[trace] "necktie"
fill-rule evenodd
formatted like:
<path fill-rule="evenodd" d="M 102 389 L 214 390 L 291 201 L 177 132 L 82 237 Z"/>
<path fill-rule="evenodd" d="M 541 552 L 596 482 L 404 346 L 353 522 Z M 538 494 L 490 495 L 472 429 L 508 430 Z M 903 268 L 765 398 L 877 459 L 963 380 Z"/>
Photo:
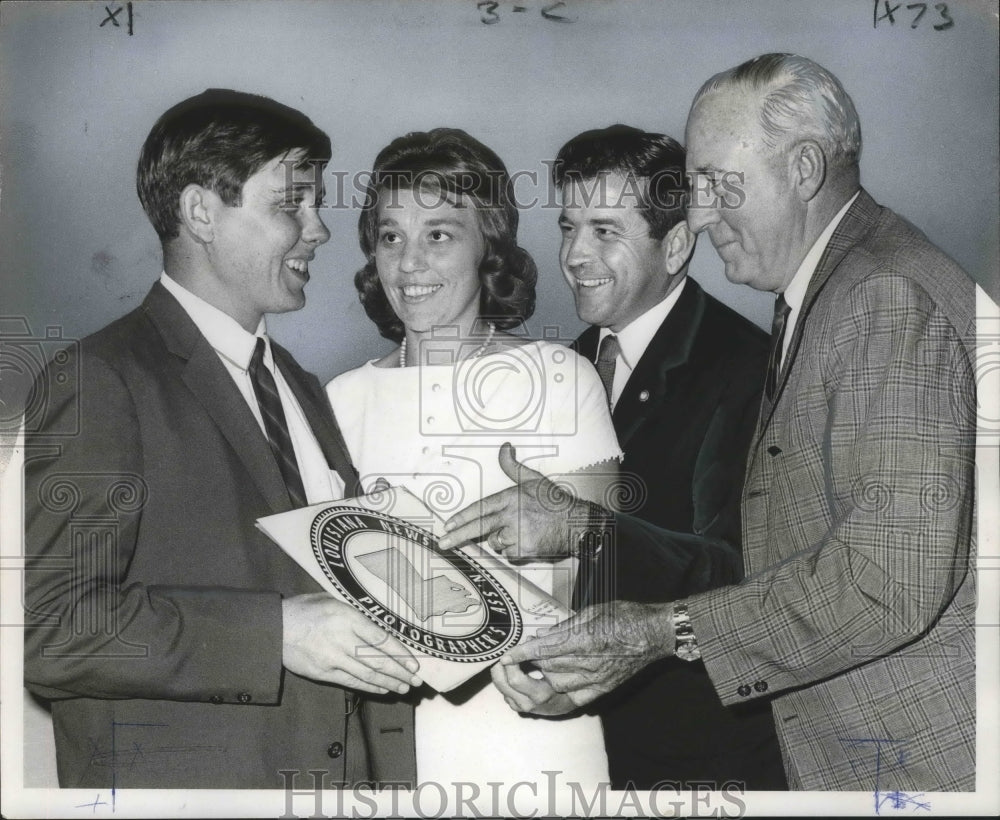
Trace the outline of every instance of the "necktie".
<path fill-rule="evenodd" d="M 775 303 L 771 334 L 771 341 L 765 385 L 765 395 L 768 401 L 773 401 L 781 366 L 782 350 L 787 318 L 791 309 L 780 293 Z"/>
<path fill-rule="evenodd" d="M 605 336 L 601 342 L 597 359 L 595 365 L 598 374 L 604 387 L 610 407 L 611 401 L 616 360 L 620 350 L 620 345 L 615 335 L 611 334 Z"/>
<path fill-rule="evenodd" d="M 302 481 L 275 381 L 263 360 L 265 345 L 264 339 L 258 337 L 248 370 L 264 423 L 269 444 L 285 482 L 292 504 L 296 508 L 306 506 L 307 501 Z"/>

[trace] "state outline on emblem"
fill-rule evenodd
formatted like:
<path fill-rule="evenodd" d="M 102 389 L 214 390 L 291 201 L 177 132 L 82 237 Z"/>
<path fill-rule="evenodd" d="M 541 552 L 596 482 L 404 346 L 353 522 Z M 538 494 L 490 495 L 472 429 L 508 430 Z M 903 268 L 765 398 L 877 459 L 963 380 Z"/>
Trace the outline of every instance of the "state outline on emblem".
<path fill-rule="evenodd" d="M 444 660 L 462 663 L 482 663 L 495 660 L 519 642 L 524 632 L 523 617 L 512 595 L 492 573 L 476 559 L 457 550 L 445 552 L 437 550 L 437 537 L 425 528 L 392 515 L 361 507 L 340 506 L 319 511 L 310 525 L 310 545 L 320 568 L 346 602 L 408 646 L 422 653 Z M 445 606 L 436 611 L 423 595 L 419 601 L 407 596 L 404 587 L 393 584 L 394 571 L 408 573 L 407 580 L 433 584 L 438 578 L 423 579 L 406 555 L 389 543 L 382 549 L 351 556 L 350 541 L 369 533 L 402 540 L 450 565 L 470 587 L 456 588 L 449 580 Z M 425 621 L 448 612 L 463 614 L 480 605 L 486 614 L 474 631 L 462 635 L 446 634 L 420 625 L 405 617 L 386 600 L 381 600 L 359 578 L 352 565 L 356 561 L 398 595 L 419 620 Z M 476 594 L 478 601 L 463 601 L 470 591 Z M 385 556 L 384 565 L 376 556 Z M 386 574 L 379 577 L 380 565 Z"/>

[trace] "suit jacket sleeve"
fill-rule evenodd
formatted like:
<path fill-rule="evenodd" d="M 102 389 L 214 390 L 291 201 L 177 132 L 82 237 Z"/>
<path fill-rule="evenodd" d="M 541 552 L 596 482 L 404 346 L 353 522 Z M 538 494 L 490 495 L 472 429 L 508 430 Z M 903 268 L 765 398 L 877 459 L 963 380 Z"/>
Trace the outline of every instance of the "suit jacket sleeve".
<path fill-rule="evenodd" d="M 628 454 L 621 481 L 633 491 L 625 503 L 639 501 L 635 517 L 617 516 L 613 546 L 593 574 L 581 573 L 581 579 L 600 585 L 587 596 L 591 602 L 616 598 L 638 601 L 665 602 L 741 580 L 743 572 L 740 525 L 740 496 L 748 453 L 760 405 L 760 396 L 767 353 L 766 337 L 756 327 L 704 294 L 695 281 L 688 281 L 676 309 L 648 348 L 625 391 L 633 396 L 615 411 Z M 636 401 L 637 390 L 648 384 L 666 392 L 649 402 Z M 640 521 L 638 517 L 656 522 L 665 529 Z"/>
<path fill-rule="evenodd" d="M 925 290 L 908 278 L 881 270 L 853 284 L 836 316 L 814 317 L 821 329 L 802 350 L 804 371 L 812 373 L 810 384 L 794 393 L 790 419 L 771 426 L 773 439 L 764 438 L 749 472 L 743 511 L 747 525 L 760 531 L 761 568 L 741 584 L 700 595 L 690 602 L 691 616 L 708 671 L 724 703 L 736 702 L 739 682 L 767 680 L 767 695 L 829 678 L 918 639 L 939 619 L 968 572 L 972 502 L 975 394 L 972 370 L 962 339 Z"/>
<path fill-rule="evenodd" d="M 742 560 L 739 550 L 724 540 L 665 530 L 634 516 L 615 514 L 609 541 L 594 562 L 582 560 L 573 608 L 615 600 L 626 600 L 646 603 L 671 601 L 724 585 L 736 583 L 742 576 Z"/>
<path fill-rule="evenodd" d="M 72 696 L 205 700 L 224 692 L 232 699 L 250 682 L 257 703 L 277 703 L 281 679 L 281 604 L 278 592 L 213 587 L 152 585 L 125 581 L 144 524 L 142 508 L 147 489 L 139 421 L 128 386 L 110 362 L 92 354 L 81 358 L 80 384 L 42 374 L 49 399 L 39 433 L 28 437 L 26 456 L 25 680 L 30 689 L 48 698 Z M 81 420 L 78 435 L 63 438 L 47 437 L 49 431 L 66 429 L 68 417 L 77 412 Z M 157 546 L 164 562 L 172 559 L 168 532 Z"/>

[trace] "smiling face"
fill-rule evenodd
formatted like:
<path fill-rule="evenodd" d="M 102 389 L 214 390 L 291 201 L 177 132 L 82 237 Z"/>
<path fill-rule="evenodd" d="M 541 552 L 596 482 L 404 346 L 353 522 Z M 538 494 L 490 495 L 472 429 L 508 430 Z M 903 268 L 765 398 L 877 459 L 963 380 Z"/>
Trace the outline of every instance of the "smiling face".
<path fill-rule="evenodd" d="M 700 100 L 690 114 L 687 127 L 687 168 L 695 195 L 688 211 L 688 225 L 694 233 L 705 230 L 725 265 L 725 275 L 731 282 L 747 284 L 756 289 L 780 292 L 784 290 L 811 244 L 803 239 L 804 213 L 792 185 L 790 168 L 782 154 L 771 150 L 763 142 L 765 136 L 759 121 L 759 100 L 748 92 L 730 88 L 711 93 Z M 735 193 L 734 173 L 742 175 L 742 197 Z"/>
<path fill-rule="evenodd" d="M 248 178 L 242 189 L 241 204 L 235 207 L 216 202 L 216 219 L 210 250 L 215 283 L 212 301 L 249 331 L 254 331 L 264 313 L 280 313 L 300 309 L 305 303 L 304 288 L 309 279 L 308 263 L 314 258 L 315 249 L 331 237 L 318 213 L 323 194 L 319 168 L 309 165 L 291 170 L 294 163 L 302 159 L 302 152 L 291 152 L 286 156 L 276 157 Z"/>
<path fill-rule="evenodd" d="M 563 274 L 575 297 L 577 312 L 582 320 L 617 332 L 662 300 L 669 292 L 673 278 L 668 273 L 666 265 L 668 240 L 655 240 L 650 235 L 649 226 L 640 210 L 635 186 L 618 174 L 602 174 L 603 188 L 593 179 L 568 181 L 561 191 L 563 206 L 559 221 L 562 238 L 560 261 Z"/>
<path fill-rule="evenodd" d="M 474 207 L 447 200 L 437 191 L 401 189 L 383 194 L 377 207 L 377 237 L 375 251 L 375 262 L 379 278 L 391 306 L 409 333 L 424 333 L 441 326 L 459 326 L 462 335 L 468 335 L 478 316 L 480 288 L 479 267 L 485 251 L 485 242 Z"/>

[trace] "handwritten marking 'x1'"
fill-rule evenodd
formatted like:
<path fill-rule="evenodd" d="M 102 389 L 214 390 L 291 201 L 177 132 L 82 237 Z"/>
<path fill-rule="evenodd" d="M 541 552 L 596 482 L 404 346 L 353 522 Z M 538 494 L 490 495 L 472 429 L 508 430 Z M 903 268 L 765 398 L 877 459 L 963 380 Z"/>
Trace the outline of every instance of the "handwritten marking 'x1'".
<path fill-rule="evenodd" d="M 106 6 L 104 6 L 107 16 L 101 23 L 99 27 L 103 27 L 109 20 L 116 27 L 120 27 L 120 24 L 117 19 L 117 15 L 122 11 L 122 6 L 113 11 Z"/>

